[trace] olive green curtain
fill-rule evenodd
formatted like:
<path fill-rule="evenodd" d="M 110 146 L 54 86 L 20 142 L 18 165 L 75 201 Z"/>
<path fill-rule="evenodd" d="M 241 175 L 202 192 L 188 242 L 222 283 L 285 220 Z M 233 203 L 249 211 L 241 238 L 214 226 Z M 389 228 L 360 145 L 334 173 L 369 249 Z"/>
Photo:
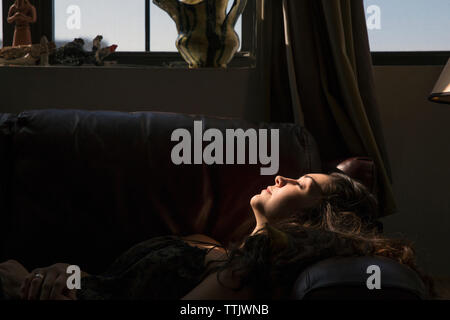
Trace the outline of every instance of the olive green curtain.
<path fill-rule="evenodd" d="M 293 121 L 303 125 L 310 131 L 317 141 L 323 162 L 354 156 L 367 156 L 372 158 L 376 164 L 378 189 L 377 194 L 380 205 L 380 216 L 386 216 L 397 211 L 392 189 L 392 178 L 379 116 L 378 106 L 374 91 L 373 69 L 369 45 L 363 0 L 266 0 L 262 24 L 263 39 L 261 44 L 264 85 L 272 121 Z"/>

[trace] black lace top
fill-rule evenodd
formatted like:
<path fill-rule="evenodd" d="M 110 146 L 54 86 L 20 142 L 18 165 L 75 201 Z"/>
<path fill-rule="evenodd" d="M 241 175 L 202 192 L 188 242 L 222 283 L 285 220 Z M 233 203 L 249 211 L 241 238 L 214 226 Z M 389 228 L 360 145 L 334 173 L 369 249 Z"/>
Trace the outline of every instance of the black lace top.
<path fill-rule="evenodd" d="M 77 299 L 82 300 L 112 300 L 171 299 L 180 299 L 200 283 L 206 269 L 204 261 L 209 249 L 203 249 L 191 246 L 176 236 L 164 236 L 153 238 L 136 245 L 124 253 L 101 275 L 94 275 L 82 278 L 81 289 L 77 291 Z"/>

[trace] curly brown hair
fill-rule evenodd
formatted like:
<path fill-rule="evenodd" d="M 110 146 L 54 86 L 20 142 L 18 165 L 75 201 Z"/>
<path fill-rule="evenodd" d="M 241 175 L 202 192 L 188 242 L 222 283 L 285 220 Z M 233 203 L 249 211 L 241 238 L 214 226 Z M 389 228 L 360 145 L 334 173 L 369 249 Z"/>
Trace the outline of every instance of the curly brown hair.
<path fill-rule="evenodd" d="M 350 256 L 381 256 L 389 258 L 408 266 L 418 273 L 429 290 L 430 298 L 435 296 L 434 286 L 431 278 L 420 271 L 416 264 L 416 254 L 412 243 L 405 239 L 388 238 L 382 234 L 376 219 L 379 215 L 376 199 L 363 184 L 343 174 L 334 172 L 330 174 L 331 182 L 323 189 L 323 195 L 318 204 L 312 208 L 300 210 L 294 215 L 284 220 L 269 224 L 252 236 L 247 236 L 241 241 L 233 243 L 230 247 L 228 259 L 209 271 L 208 274 L 216 271 L 220 283 L 220 272 L 231 268 L 233 274 L 238 274 L 240 281 L 240 286 L 234 289 L 239 290 L 246 286 L 252 288 L 257 298 L 289 298 L 295 280 L 304 269 L 318 261 L 337 256 L 343 257 Z"/>

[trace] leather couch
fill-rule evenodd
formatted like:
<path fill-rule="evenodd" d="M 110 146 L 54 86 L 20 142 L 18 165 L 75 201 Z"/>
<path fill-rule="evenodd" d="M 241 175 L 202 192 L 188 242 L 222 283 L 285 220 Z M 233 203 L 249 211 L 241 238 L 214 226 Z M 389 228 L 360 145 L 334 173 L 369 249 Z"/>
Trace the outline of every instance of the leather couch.
<path fill-rule="evenodd" d="M 125 113 L 121 112 L 68 110 L 37 110 L 13 114 L 0 114 L 0 212 L 1 216 L 0 261 L 16 259 L 30 269 L 60 262 L 76 264 L 89 273 L 100 273 L 121 253 L 134 244 L 154 236 L 170 234 L 206 234 L 226 244 L 236 240 L 241 226 L 251 218 L 249 199 L 266 186 L 273 184 L 274 177 L 260 175 L 261 165 L 240 164 L 230 165 L 174 165 L 171 160 L 171 150 L 178 143 L 170 141 L 174 129 L 185 128 L 192 132 L 194 119 L 203 121 L 204 129 L 217 128 L 223 132 L 227 129 L 279 129 L 279 175 L 298 177 L 309 172 L 326 172 L 331 168 L 337 168 L 360 180 L 373 190 L 375 173 L 372 160 L 364 157 L 355 157 L 322 164 L 315 140 L 306 129 L 294 124 L 256 123 L 241 120 L 179 114 L 151 112 Z M 394 297 L 424 298 L 423 285 L 416 274 L 403 265 L 373 257 L 364 257 L 325 261 L 310 267 L 301 274 L 294 287 L 293 298 L 336 298 L 362 296 L 359 291 L 370 292 L 365 286 L 365 265 L 377 262 L 383 265 L 383 288 L 393 288 Z M 393 298 L 387 292 L 382 290 L 386 297 Z"/>

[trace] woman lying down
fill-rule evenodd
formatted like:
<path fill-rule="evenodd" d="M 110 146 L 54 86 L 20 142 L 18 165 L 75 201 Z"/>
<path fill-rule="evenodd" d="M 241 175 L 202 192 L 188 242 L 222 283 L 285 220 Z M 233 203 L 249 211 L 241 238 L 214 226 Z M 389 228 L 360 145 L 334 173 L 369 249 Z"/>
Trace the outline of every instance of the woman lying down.
<path fill-rule="evenodd" d="M 61 263 L 28 272 L 19 262 L 11 260 L 0 264 L 0 278 L 3 284 L 0 291 L 5 299 L 46 300 L 149 299 L 288 299 L 296 279 L 302 270 L 318 261 L 335 256 L 358 256 L 375 255 L 389 257 L 416 270 L 414 250 L 407 242 L 386 238 L 376 232 L 372 218 L 377 216 L 377 202 L 363 185 L 343 174 L 334 172 L 330 174 L 308 174 L 296 179 L 277 176 L 274 184 L 251 198 L 250 202 L 256 222 L 255 228 L 240 241 L 227 248 L 205 235 L 194 235 L 185 237 L 167 236 L 153 238 L 136 245 L 121 255 L 102 275 L 92 275 L 82 272 L 81 290 L 69 290 L 66 285 L 68 264 Z M 424 276 L 425 284 L 429 279 Z"/>

